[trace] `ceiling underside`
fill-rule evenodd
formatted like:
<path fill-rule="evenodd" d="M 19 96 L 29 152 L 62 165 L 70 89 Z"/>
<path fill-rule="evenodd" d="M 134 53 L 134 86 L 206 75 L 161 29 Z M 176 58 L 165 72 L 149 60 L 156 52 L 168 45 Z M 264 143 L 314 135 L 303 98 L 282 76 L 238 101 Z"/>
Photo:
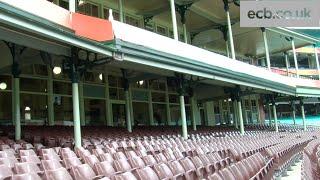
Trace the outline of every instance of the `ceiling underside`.
<path fill-rule="evenodd" d="M 221 28 L 227 25 L 227 17 L 224 8 L 223 0 L 175 0 L 176 6 L 189 4 L 191 5 L 186 12 L 186 21 L 187 31 L 192 35 L 192 44 L 216 52 L 223 54 L 226 54 L 226 45 Z M 232 25 L 236 55 L 239 57 L 258 57 L 265 56 L 265 49 L 262 34 L 260 28 L 248 28 L 240 27 L 240 7 L 236 5 L 233 1 L 229 0 L 230 13 Z M 171 17 L 169 0 L 123 0 L 123 5 L 125 10 L 133 13 L 138 16 L 147 17 L 153 17 L 153 21 L 161 22 L 171 26 Z M 267 31 L 267 35 L 270 53 L 276 53 L 286 51 L 291 49 L 291 43 L 285 40 L 285 36 L 275 32 Z M 109 4 L 113 4 L 116 8 L 119 0 L 92 0 L 100 3 Z M 310 44 L 300 39 L 295 40 L 296 47 L 301 47 Z M 178 25 L 181 32 L 182 27 L 180 14 L 176 12 Z"/>

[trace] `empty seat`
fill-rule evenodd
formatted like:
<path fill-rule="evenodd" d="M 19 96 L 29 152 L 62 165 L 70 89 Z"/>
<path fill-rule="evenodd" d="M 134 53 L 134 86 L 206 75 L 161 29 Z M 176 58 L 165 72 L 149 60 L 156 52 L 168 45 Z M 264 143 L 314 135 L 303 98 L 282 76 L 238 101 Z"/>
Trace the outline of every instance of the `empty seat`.
<path fill-rule="evenodd" d="M 44 170 L 52 170 L 61 168 L 62 166 L 58 160 L 42 160 L 41 163 Z"/>
<path fill-rule="evenodd" d="M 63 160 L 64 164 L 67 169 L 69 169 L 74 166 L 77 166 L 82 164 L 80 160 L 76 157 L 72 157 L 74 158 L 67 158 Z"/>
<path fill-rule="evenodd" d="M 73 179 L 69 173 L 65 168 L 61 167 L 59 168 L 50 170 L 46 170 L 45 173 L 46 180 L 73 180 Z"/>
<path fill-rule="evenodd" d="M 15 171 L 17 174 L 32 173 L 42 173 L 42 171 L 40 171 L 40 169 L 37 165 L 36 163 L 28 162 L 24 162 L 22 163 L 16 163 L 14 167 Z"/>
<path fill-rule="evenodd" d="M 10 167 L 7 166 L 3 164 L 1 164 L 0 167 L 0 179 L 5 179 L 12 176 L 13 174 L 13 173 Z"/>
<path fill-rule="evenodd" d="M 144 161 L 147 166 L 148 164 L 148 166 L 157 164 L 157 162 L 155 158 L 154 159 L 153 155 L 148 155 L 141 158 L 144 160 Z"/>
<path fill-rule="evenodd" d="M 80 180 L 86 180 L 93 179 L 98 177 L 93 170 L 88 164 L 80 164 L 82 165 L 75 166 L 71 168 L 71 171 L 75 179 Z"/>
<path fill-rule="evenodd" d="M 119 171 L 123 172 L 131 170 L 132 168 L 128 161 L 125 159 L 121 159 L 114 161 L 114 165 L 117 171 Z"/>
<path fill-rule="evenodd" d="M 137 172 L 138 176 L 140 180 L 159 180 L 159 178 L 155 172 L 149 167 L 144 167 L 146 168 L 138 169 Z"/>
<path fill-rule="evenodd" d="M 130 172 L 126 172 L 115 176 L 115 178 L 114 176 L 115 180 L 137 180 L 137 178 Z"/>
<path fill-rule="evenodd" d="M 14 180 L 41 180 L 41 178 L 38 174 L 34 173 L 26 173 L 24 174 L 17 174 L 12 176 L 11 179 Z"/>
<path fill-rule="evenodd" d="M 129 162 L 132 168 L 142 168 L 146 166 L 145 162 L 139 157 L 138 156 L 134 156 L 136 157 L 132 157 L 130 160 L 129 158 Z"/>
<path fill-rule="evenodd" d="M 116 171 L 110 162 L 106 161 L 103 162 L 99 162 L 95 164 L 94 169 L 97 173 L 99 175 L 103 175 L 107 177 L 109 177 L 118 173 Z"/>
<path fill-rule="evenodd" d="M 13 168 L 16 162 L 17 164 L 18 162 L 19 161 L 15 158 L 0 158 L 0 164 L 3 164 L 11 168 Z"/>
<path fill-rule="evenodd" d="M 35 150 L 29 149 L 27 150 L 20 150 L 20 156 L 37 156 L 37 154 L 33 151 Z"/>
<path fill-rule="evenodd" d="M 41 162 L 38 156 L 34 155 L 30 155 L 28 156 L 21 156 L 21 162 L 34 162 L 32 163 L 40 164 Z"/>
<path fill-rule="evenodd" d="M 155 171 L 160 179 L 164 179 L 169 178 L 175 179 L 179 177 L 183 177 L 183 173 L 177 173 L 174 175 L 170 168 L 169 168 L 167 164 L 163 163 L 155 165 L 154 166 Z"/>
<path fill-rule="evenodd" d="M 98 158 L 94 155 L 88 155 L 90 156 L 85 156 L 84 159 L 85 163 L 88 164 L 92 169 L 94 167 L 95 163 L 96 163 L 100 162 Z"/>
<path fill-rule="evenodd" d="M 105 154 L 101 154 L 99 155 L 100 161 L 104 161 L 113 162 L 114 160 L 111 154 L 109 153 L 103 153 Z"/>

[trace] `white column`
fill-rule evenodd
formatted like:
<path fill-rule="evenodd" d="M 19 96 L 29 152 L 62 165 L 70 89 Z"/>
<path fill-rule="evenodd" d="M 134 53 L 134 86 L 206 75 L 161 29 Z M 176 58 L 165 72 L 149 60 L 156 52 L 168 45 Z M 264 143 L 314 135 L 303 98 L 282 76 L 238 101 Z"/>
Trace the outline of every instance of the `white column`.
<path fill-rule="evenodd" d="M 49 126 L 53 126 L 55 125 L 54 118 L 54 106 L 53 102 L 54 104 L 53 89 L 53 79 L 52 75 L 53 77 L 52 69 L 48 67 L 47 69 L 48 71 L 48 78 L 47 87 L 48 91 L 47 104 L 48 118 L 48 122 Z"/>
<path fill-rule="evenodd" d="M 178 33 L 177 24 L 176 17 L 175 4 L 174 0 L 170 0 L 171 15 L 172 21 L 173 31 L 174 39 L 178 41 L 179 40 Z"/>
<path fill-rule="evenodd" d="M 167 125 L 169 125 L 171 121 L 171 115 L 170 108 L 169 95 L 168 90 L 169 92 L 167 82 L 165 83 L 165 87 L 166 93 L 165 91 L 166 106 L 166 113 L 167 121 Z"/>
<path fill-rule="evenodd" d="M 119 0 L 119 8 L 120 22 L 124 22 L 124 18 L 123 7 L 123 0 Z"/>
<path fill-rule="evenodd" d="M 154 125 L 155 124 L 154 121 L 153 110 L 152 97 L 152 93 L 150 89 L 148 91 L 148 102 L 149 116 L 149 121 L 150 125 Z"/>
<path fill-rule="evenodd" d="M 83 83 L 81 82 L 79 82 L 79 101 L 80 117 L 80 122 L 81 126 L 85 126 L 86 125 L 85 114 L 84 96 L 83 89 Z"/>
<path fill-rule="evenodd" d="M 132 89 L 130 84 L 129 86 L 129 98 L 130 112 L 131 126 L 134 126 L 134 118 L 133 109 L 132 94 Z"/>
<path fill-rule="evenodd" d="M 238 110 L 238 114 L 240 126 L 240 134 L 243 135 L 244 135 L 245 131 L 244 130 L 244 125 L 242 113 L 242 109 L 241 100 L 238 100 L 237 102 Z"/>
<path fill-rule="evenodd" d="M 182 126 L 182 135 L 184 139 L 188 139 L 187 127 L 186 114 L 185 109 L 185 105 L 184 96 L 182 95 L 180 95 L 180 110 L 181 114 Z"/>
<path fill-rule="evenodd" d="M 270 57 L 268 44 L 266 31 L 265 28 L 262 28 L 262 31 L 264 43 L 265 51 L 267 66 L 268 70 L 271 71 L 271 68 Z"/>
<path fill-rule="evenodd" d="M 293 38 L 291 38 L 291 41 L 293 54 L 295 66 L 297 78 L 299 78 L 299 74 L 298 69 L 299 71 L 298 65 L 296 52 L 295 43 Z"/>
<path fill-rule="evenodd" d="M 286 66 L 287 76 L 289 76 L 289 62 L 288 55 L 289 54 L 285 53 L 285 62 Z"/>
<path fill-rule="evenodd" d="M 235 52 L 234 43 L 232 29 L 230 15 L 229 10 L 226 10 L 227 17 L 228 29 L 228 34 L 230 45 L 231 51 L 231 55 L 232 59 L 236 60 L 234 59 L 236 59 Z"/>
<path fill-rule="evenodd" d="M 226 42 L 225 40 L 226 46 L 226 54 L 228 58 L 230 58 L 229 45 L 228 39 Z"/>
<path fill-rule="evenodd" d="M 130 104 L 129 97 L 129 93 L 128 89 L 126 90 L 125 91 L 125 100 L 126 116 L 126 123 L 128 132 L 132 132 L 131 122 L 130 113 L 130 107 L 129 102 Z"/>
<path fill-rule="evenodd" d="M 292 116 L 294 125 L 296 125 L 296 118 L 295 109 L 293 109 L 292 112 Z"/>
<path fill-rule="evenodd" d="M 238 114 L 237 101 L 234 101 L 233 103 L 234 113 L 233 111 L 234 117 L 234 124 L 236 129 L 238 129 Z"/>
<path fill-rule="evenodd" d="M 315 44 L 314 46 L 315 59 L 318 73 L 318 78 L 320 81 L 320 69 L 318 55 L 317 49 Z"/>
<path fill-rule="evenodd" d="M 72 12 L 76 12 L 76 0 L 69 0 L 69 11 Z"/>
<path fill-rule="evenodd" d="M 187 32 L 186 24 L 184 22 L 183 26 L 184 38 L 184 42 L 187 43 L 188 43 L 188 39 Z"/>
<path fill-rule="evenodd" d="M 14 77 L 13 80 L 13 87 L 14 107 L 14 111 L 15 129 L 15 139 L 16 141 L 21 139 L 21 124 L 20 107 L 20 79 L 18 77 Z"/>
<path fill-rule="evenodd" d="M 191 117 L 193 130 L 195 131 L 197 130 L 196 119 L 197 104 L 195 99 L 194 94 L 191 98 L 190 96 L 191 111 Z"/>
<path fill-rule="evenodd" d="M 109 74 L 105 73 L 105 92 L 106 102 L 105 100 L 106 118 L 107 126 L 113 126 L 113 122 L 112 111 L 110 98 L 109 89 L 109 82 L 108 75 Z M 105 72 L 107 71 L 106 69 Z"/>
<path fill-rule="evenodd" d="M 225 124 L 224 112 L 223 107 L 223 100 L 219 100 L 218 103 L 220 111 L 220 114 L 221 122 L 219 123 L 224 124 Z"/>
<path fill-rule="evenodd" d="M 276 104 L 274 103 L 272 104 L 273 110 L 273 112 L 275 124 L 275 131 L 278 132 L 278 122 L 277 117 Z"/>
<path fill-rule="evenodd" d="M 269 120 L 269 124 L 271 128 L 272 125 L 272 116 L 271 109 L 269 103 L 267 103 L 268 110 Z"/>
<path fill-rule="evenodd" d="M 306 121 L 305 114 L 304 105 L 302 101 L 301 103 L 301 110 L 302 116 L 303 126 L 303 130 L 306 131 L 307 130 L 306 125 Z"/>
<path fill-rule="evenodd" d="M 81 147 L 81 131 L 80 116 L 79 99 L 79 90 L 78 83 L 74 82 L 72 83 L 72 87 L 73 105 L 73 110 L 74 128 L 74 135 L 75 147 L 77 148 Z"/>

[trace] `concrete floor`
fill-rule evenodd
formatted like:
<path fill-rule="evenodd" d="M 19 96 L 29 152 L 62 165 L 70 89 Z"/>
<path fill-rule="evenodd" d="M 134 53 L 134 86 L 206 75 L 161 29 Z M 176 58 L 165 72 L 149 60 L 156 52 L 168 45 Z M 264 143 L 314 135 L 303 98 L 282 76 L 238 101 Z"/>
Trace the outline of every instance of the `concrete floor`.
<path fill-rule="evenodd" d="M 301 169 L 302 161 L 300 160 L 301 161 L 297 162 L 295 166 L 291 166 L 292 170 L 293 171 L 287 171 L 287 174 L 289 175 L 281 177 L 281 180 L 301 180 Z"/>

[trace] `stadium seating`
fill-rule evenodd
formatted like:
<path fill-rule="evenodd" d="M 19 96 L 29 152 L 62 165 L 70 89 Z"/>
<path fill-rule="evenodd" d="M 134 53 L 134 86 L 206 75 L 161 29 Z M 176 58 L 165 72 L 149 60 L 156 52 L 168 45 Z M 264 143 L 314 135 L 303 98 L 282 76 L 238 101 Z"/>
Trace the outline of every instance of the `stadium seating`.
<path fill-rule="evenodd" d="M 243 180 L 250 179 L 271 179 L 283 172 L 296 160 L 304 149 L 304 166 L 303 176 L 308 177 L 318 178 L 318 159 L 320 142 L 316 139 L 319 135 L 319 130 L 311 128 L 305 132 L 298 128 L 285 127 L 288 129 L 278 133 L 268 130 L 268 128 L 257 130 L 253 126 L 243 135 L 231 129 L 200 128 L 199 132 L 190 132 L 188 140 L 184 140 L 176 129 L 168 127 L 153 129 L 140 129 L 131 134 L 123 131 L 119 131 L 114 128 L 90 127 L 83 127 L 82 148 L 73 149 L 72 127 L 44 127 L 45 131 L 41 128 L 30 127 L 24 130 L 24 139 L 20 141 L 15 141 L 10 138 L 12 128 L 4 128 L 0 140 L 0 179 L 8 178 L 17 179 L 114 179 L 124 180 L 129 179 L 147 180 L 168 179 L 210 179 L 214 180 L 225 179 L 239 179 Z M 34 136 L 29 135 L 32 131 Z"/>

